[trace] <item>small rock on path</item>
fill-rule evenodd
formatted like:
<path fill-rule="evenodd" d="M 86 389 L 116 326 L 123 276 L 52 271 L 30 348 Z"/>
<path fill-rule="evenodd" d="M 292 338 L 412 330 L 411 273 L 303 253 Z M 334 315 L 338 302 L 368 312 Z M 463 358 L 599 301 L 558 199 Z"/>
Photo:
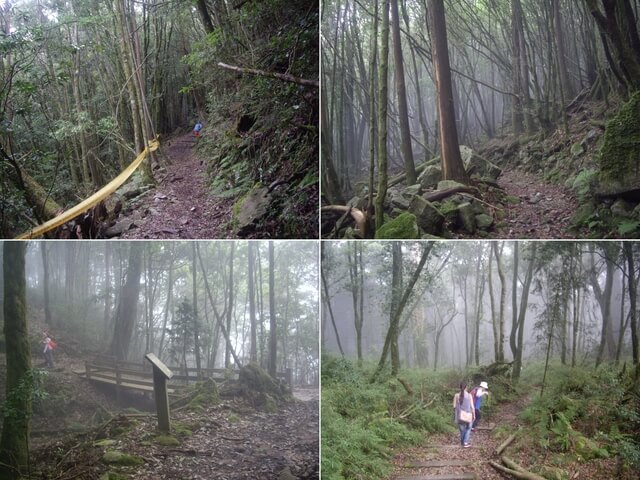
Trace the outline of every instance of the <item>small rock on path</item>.
<path fill-rule="evenodd" d="M 214 197 L 209 191 L 206 179 L 206 165 L 194 152 L 194 137 L 189 133 L 169 140 L 165 150 L 170 163 L 166 167 L 166 173 L 161 177 L 156 174 L 157 186 L 148 192 L 136 210 L 142 214 L 143 218 L 135 222 L 136 226 L 123 234 L 120 238 L 131 239 L 176 239 L 230 238 L 232 233 L 227 226 L 232 214 L 233 199 L 222 199 Z"/>
<path fill-rule="evenodd" d="M 578 202 L 572 191 L 561 185 L 546 183 L 536 176 L 522 171 L 504 170 L 497 183 L 504 189 L 507 195 L 520 198 L 520 203 L 507 205 L 504 225 L 498 228 L 491 236 L 495 238 L 523 238 L 555 239 L 576 238 L 576 234 L 568 231 L 572 218 L 578 207 Z"/>

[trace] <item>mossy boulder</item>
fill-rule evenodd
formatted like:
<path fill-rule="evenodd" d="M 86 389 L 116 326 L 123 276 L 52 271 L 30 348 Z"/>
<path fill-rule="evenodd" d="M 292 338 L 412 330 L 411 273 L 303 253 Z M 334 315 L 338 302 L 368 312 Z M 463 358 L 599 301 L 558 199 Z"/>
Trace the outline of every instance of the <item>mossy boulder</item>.
<path fill-rule="evenodd" d="M 599 155 L 599 163 L 600 169 L 596 191 L 599 196 L 622 196 L 634 198 L 640 198 L 640 92 L 636 92 L 630 99 L 607 124 L 603 143 Z"/>
<path fill-rule="evenodd" d="M 287 401 L 292 399 L 291 394 L 287 385 L 271 377 L 267 372 L 254 362 L 251 362 L 240 370 L 239 375 L 239 385 L 240 393 L 257 407 L 269 412 L 274 411 L 274 405 L 276 406 L 282 401 Z"/>
<path fill-rule="evenodd" d="M 418 180 L 421 185 L 424 189 L 435 187 L 442 178 L 442 168 L 438 165 L 430 165 L 423 170 L 423 172 L 419 175 Z"/>
<path fill-rule="evenodd" d="M 140 457 L 123 453 L 115 450 L 107 450 L 102 457 L 102 461 L 107 464 L 113 465 L 126 466 L 139 466 L 144 464 L 144 460 Z"/>
<path fill-rule="evenodd" d="M 257 185 L 237 201 L 233 207 L 234 219 L 237 223 L 238 233 L 245 232 L 251 230 L 258 221 L 264 217 L 267 213 L 272 200 L 272 197 L 267 188 L 260 185 Z"/>
<path fill-rule="evenodd" d="M 385 223 L 376 231 L 375 238 L 378 239 L 415 239 L 419 237 L 419 230 L 415 215 L 406 212 Z"/>
<path fill-rule="evenodd" d="M 415 215 L 416 221 L 419 227 L 426 233 L 437 235 L 441 235 L 444 222 L 444 217 L 432 203 L 419 196 L 414 196 L 409 207 L 409 212 Z"/>
<path fill-rule="evenodd" d="M 218 404 L 220 400 L 219 394 L 216 382 L 213 379 L 209 378 L 201 382 L 198 382 L 195 386 L 194 394 L 188 404 L 190 410 L 199 411 L 203 411 L 205 407 Z"/>
<path fill-rule="evenodd" d="M 478 229 L 485 230 L 489 229 L 493 223 L 493 218 L 489 215 L 482 213 L 484 214 L 479 214 L 475 216 L 476 224 Z"/>
<path fill-rule="evenodd" d="M 475 214 L 474 210 L 472 206 L 468 201 L 459 205 L 457 209 L 458 216 L 460 224 L 464 231 L 470 234 L 475 233 L 476 229 L 476 225 Z"/>

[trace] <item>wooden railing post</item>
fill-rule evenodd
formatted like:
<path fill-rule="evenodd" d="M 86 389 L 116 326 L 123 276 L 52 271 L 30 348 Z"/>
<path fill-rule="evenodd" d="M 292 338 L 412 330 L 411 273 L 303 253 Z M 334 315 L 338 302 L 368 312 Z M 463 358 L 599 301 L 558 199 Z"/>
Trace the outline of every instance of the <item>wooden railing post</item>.
<path fill-rule="evenodd" d="M 160 432 L 169 433 L 170 429 L 169 402 L 168 398 L 167 381 L 173 376 L 173 372 L 156 356 L 152 353 L 149 353 L 144 356 L 153 365 L 153 371 L 154 391 L 157 415 L 158 419 L 158 429 Z"/>

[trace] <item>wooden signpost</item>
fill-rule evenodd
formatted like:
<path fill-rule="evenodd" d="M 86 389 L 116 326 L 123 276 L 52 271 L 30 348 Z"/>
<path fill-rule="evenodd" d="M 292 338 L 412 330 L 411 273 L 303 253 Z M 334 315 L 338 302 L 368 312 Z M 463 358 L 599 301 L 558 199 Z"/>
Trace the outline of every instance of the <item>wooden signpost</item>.
<path fill-rule="evenodd" d="M 154 393 L 158 420 L 158 428 L 160 432 L 169 433 L 170 431 L 169 404 L 167 385 L 167 380 L 173 377 L 173 373 L 154 353 L 149 353 L 144 356 L 153 366 Z"/>

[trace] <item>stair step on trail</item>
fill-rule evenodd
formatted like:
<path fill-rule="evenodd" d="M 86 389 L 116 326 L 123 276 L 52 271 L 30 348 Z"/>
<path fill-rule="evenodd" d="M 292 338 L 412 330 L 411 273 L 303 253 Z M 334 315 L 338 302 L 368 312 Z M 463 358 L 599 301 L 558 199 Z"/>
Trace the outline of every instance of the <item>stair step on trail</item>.
<path fill-rule="evenodd" d="M 470 466 L 473 464 L 471 461 L 459 460 L 431 460 L 429 461 L 415 461 L 404 466 L 404 468 L 430 468 L 453 467 L 459 467 Z"/>
<path fill-rule="evenodd" d="M 458 474 L 452 474 L 432 475 L 410 476 L 397 477 L 395 480 L 479 480 L 479 477 L 474 473 L 460 473 Z"/>

